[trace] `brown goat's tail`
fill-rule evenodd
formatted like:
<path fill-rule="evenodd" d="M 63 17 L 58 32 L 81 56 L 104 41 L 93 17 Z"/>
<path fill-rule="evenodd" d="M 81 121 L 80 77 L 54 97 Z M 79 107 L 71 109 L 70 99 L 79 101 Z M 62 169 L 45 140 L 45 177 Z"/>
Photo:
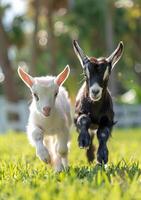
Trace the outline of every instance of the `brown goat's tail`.
<path fill-rule="evenodd" d="M 94 135 L 91 135 L 91 141 L 89 147 L 86 151 L 86 154 L 88 162 L 91 163 L 94 161 L 95 157 L 95 152 L 96 148 L 94 144 L 93 145 L 93 141 Z"/>

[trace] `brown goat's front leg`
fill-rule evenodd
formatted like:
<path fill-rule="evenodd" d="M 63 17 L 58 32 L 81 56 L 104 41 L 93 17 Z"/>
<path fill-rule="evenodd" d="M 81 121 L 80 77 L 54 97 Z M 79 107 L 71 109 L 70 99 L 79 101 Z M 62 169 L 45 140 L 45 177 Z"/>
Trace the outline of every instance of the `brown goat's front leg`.
<path fill-rule="evenodd" d="M 108 162 L 108 153 L 107 142 L 109 138 L 111 132 L 111 128 L 107 127 L 102 127 L 104 128 L 99 128 L 97 132 L 97 136 L 99 143 L 99 145 L 97 153 L 97 160 L 101 165 L 102 163 L 105 164 Z"/>
<path fill-rule="evenodd" d="M 82 114 L 84 115 L 81 115 L 78 117 L 76 125 L 79 133 L 78 142 L 80 148 L 85 148 L 89 147 L 90 143 L 90 135 L 88 131 L 89 128 L 91 123 L 91 120 L 88 115 Z"/>

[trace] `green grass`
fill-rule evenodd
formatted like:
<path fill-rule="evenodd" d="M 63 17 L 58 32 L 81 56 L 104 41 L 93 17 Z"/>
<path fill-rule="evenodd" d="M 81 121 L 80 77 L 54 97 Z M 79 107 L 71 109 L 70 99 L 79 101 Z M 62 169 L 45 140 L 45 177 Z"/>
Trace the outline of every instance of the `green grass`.
<path fill-rule="evenodd" d="M 114 130 L 113 135 L 108 144 L 110 153 L 109 158 L 109 164 L 107 168 L 96 166 L 96 162 L 92 165 L 88 165 L 85 156 L 85 152 L 77 147 L 77 134 L 73 132 L 71 149 L 69 157 L 70 163 L 70 168 L 69 172 L 62 172 L 59 174 L 55 174 L 51 168 L 40 161 L 36 158 L 34 149 L 29 144 L 25 134 L 21 134 L 11 133 L 0 136 L 0 200 L 41 200 L 39 199 L 48 200 L 89 200 L 93 199 L 100 200 L 106 199 L 110 200 L 129 199 L 141 199 L 141 130 L 138 129 L 128 130 Z"/>

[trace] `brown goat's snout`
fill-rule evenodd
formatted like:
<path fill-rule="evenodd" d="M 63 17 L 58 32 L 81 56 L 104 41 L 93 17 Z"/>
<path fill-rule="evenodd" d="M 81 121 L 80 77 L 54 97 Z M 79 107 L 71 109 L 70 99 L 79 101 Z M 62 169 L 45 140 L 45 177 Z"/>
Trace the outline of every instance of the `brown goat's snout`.
<path fill-rule="evenodd" d="M 100 92 L 100 90 L 98 89 L 92 89 L 92 92 L 94 96 L 97 96 Z"/>
<path fill-rule="evenodd" d="M 44 107 L 43 108 L 43 113 L 46 117 L 50 115 L 51 108 L 47 106 L 46 106 Z"/>

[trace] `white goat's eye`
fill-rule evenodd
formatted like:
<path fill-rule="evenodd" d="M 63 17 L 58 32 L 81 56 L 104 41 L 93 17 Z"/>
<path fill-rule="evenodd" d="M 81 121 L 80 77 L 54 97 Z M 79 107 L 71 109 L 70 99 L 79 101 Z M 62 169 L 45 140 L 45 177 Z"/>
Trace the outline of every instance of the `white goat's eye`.
<path fill-rule="evenodd" d="M 39 102 L 39 98 L 37 94 L 35 93 L 33 94 L 37 102 L 38 100 Z"/>
<path fill-rule="evenodd" d="M 56 98 L 58 93 L 58 91 L 56 92 L 54 97 Z"/>

